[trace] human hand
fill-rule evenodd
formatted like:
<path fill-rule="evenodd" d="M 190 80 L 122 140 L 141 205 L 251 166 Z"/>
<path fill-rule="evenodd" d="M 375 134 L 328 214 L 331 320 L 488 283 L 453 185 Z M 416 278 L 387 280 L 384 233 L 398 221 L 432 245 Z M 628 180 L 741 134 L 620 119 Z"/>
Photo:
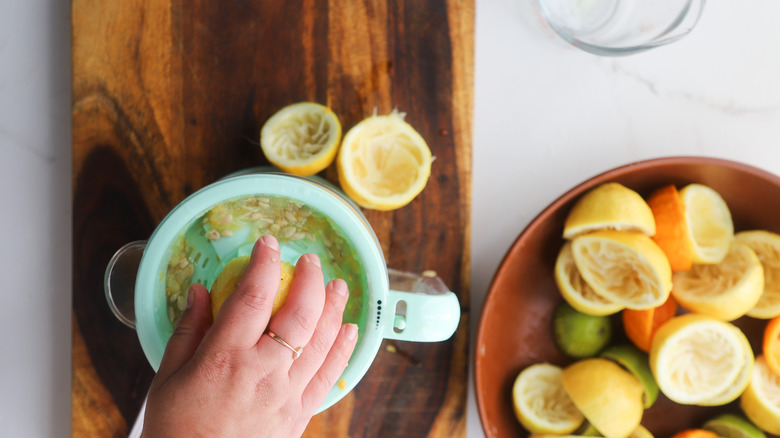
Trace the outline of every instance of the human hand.
<path fill-rule="evenodd" d="M 325 287 L 319 260 L 316 255 L 306 254 L 299 259 L 286 303 L 270 321 L 271 308 L 280 282 L 280 255 L 278 242 L 271 236 L 262 236 L 254 246 L 250 263 L 236 289 L 225 302 L 212 325 L 208 291 L 201 284 L 193 284 L 188 291 L 187 307 L 167 345 L 161 364 L 149 391 L 143 434 L 144 438 L 189 436 L 229 437 L 271 436 L 275 437 L 300 436 L 311 418 L 345 368 L 357 341 L 357 325 L 342 323 L 342 316 L 348 297 L 347 284 L 342 280 L 333 280 Z M 267 329 L 281 337 L 293 347 L 305 346 L 297 359 L 293 359 L 293 351 L 268 336 Z"/>

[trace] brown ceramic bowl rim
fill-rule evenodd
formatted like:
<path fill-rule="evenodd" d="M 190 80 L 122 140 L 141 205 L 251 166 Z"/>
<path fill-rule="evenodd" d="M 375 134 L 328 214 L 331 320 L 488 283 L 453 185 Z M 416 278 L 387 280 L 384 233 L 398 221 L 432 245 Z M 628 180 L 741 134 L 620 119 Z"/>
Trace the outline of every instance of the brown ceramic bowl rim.
<path fill-rule="evenodd" d="M 482 394 L 479 390 L 481 381 L 479 371 L 481 361 L 478 352 L 481 344 L 483 328 L 485 324 L 485 313 L 496 283 L 496 279 L 502 275 L 503 271 L 510 268 L 506 262 L 512 253 L 522 246 L 524 241 L 538 229 L 543 222 L 549 218 L 564 205 L 600 183 L 632 173 L 639 170 L 667 165 L 675 165 L 694 164 L 718 166 L 742 171 L 766 180 L 780 186 L 780 177 L 770 172 L 754 166 L 740 162 L 722 158 L 697 156 L 671 156 L 642 160 L 622 165 L 597 174 L 581 182 L 557 198 L 540 212 L 521 232 L 513 243 L 509 246 L 492 278 L 484 299 L 478 326 L 475 347 L 473 376 L 475 384 L 475 397 L 483 432 L 487 434 L 486 413 Z"/>

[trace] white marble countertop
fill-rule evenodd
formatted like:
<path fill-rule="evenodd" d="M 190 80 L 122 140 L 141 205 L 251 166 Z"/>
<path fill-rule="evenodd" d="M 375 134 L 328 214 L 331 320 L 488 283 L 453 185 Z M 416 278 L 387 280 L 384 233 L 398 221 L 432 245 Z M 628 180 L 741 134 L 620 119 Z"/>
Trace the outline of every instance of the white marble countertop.
<path fill-rule="evenodd" d="M 548 203 L 577 183 L 600 172 L 633 161 L 669 155 L 706 155 L 738 160 L 780 174 L 780 29 L 777 25 L 780 3 L 770 0 L 709 2 L 698 26 L 687 38 L 665 47 L 623 58 L 601 58 L 566 45 L 544 25 L 530 0 L 477 0 L 472 222 L 472 331 L 474 335 L 485 293 L 503 255 L 520 232 Z M 69 3 L 50 0 L 7 0 L 0 3 L 0 199 L 6 207 L 0 221 L 4 244 L 0 250 L 8 280 L 0 293 L 0 350 L 4 351 L 0 376 L 0 436 L 61 437 L 70 430 L 71 224 L 71 172 Z M 483 436 L 473 397 L 469 393 L 468 437 Z"/>

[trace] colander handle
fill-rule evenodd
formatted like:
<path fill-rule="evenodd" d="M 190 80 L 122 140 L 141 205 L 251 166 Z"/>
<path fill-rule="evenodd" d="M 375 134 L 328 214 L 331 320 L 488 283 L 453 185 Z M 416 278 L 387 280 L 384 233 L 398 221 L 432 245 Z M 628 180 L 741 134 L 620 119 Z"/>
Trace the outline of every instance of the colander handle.
<path fill-rule="evenodd" d="M 434 272 L 428 271 L 421 275 L 388 269 L 390 284 L 385 308 L 391 312 L 393 318 L 386 318 L 383 333 L 384 338 L 405 341 L 432 342 L 445 341 L 453 335 L 459 324 L 461 312 L 459 301 L 457 297 Z"/>
<path fill-rule="evenodd" d="M 118 320 L 128 327 L 135 329 L 135 315 L 134 298 L 136 278 L 142 255 L 146 245 L 146 241 L 135 241 L 122 246 L 111 258 L 106 269 L 104 279 L 104 289 L 107 302 L 112 312 Z"/>

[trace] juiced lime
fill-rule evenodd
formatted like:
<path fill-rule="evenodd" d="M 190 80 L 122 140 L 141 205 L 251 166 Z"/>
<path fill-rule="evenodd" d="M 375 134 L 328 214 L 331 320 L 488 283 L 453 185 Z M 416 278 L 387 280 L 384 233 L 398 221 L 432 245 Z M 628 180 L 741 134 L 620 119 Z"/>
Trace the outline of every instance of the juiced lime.
<path fill-rule="evenodd" d="M 614 361 L 625 368 L 637 377 L 642 384 L 644 388 L 643 404 L 646 409 L 653 405 L 659 394 L 659 388 L 653 376 L 649 363 L 649 355 L 643 352 L 633 345 L 628 344 L 612 346 L 606 349 L 600 356 Z"/>
<path fill-rule="evenodd" d="M 766 434 L 741 415 L 726 413 L 718 416 L 706 422 L 703 426 L 704 429 L 710 430 L 716 433 L 721 437 L 728 438 L 766 438 Z"/>
<path fill-rule="evenodd" d="M 575 358 L 583 358 L 596 356 L 609 342 L 612 334 L 611 320 L 606 316 L 594 316 L 577 311 L 566 302 L 562 302 L 556 309 L 553 316 L 553 332 L 556 344 L 566 355 Z"/>
<path fill-rule="evenodd" d="M 588 436 L 599 437 L 603 436 L 594 426 L 587 421 L 585 421 L 573 434 L 576 436 Z"/>

